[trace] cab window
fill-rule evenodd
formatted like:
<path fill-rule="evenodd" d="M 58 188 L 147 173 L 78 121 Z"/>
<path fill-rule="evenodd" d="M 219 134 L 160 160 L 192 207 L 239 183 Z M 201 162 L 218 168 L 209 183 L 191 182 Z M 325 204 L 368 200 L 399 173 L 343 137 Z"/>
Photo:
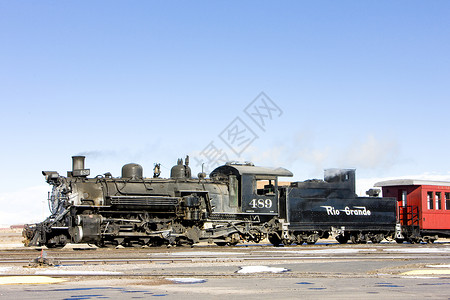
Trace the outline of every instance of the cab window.
<path fill-rule="evenodd" d="M 258 179 L 260 180 L 255 180 L 255 194 L 258 195 L 274 195 L 275 193 L 275 180 L 265 179 Z"/>

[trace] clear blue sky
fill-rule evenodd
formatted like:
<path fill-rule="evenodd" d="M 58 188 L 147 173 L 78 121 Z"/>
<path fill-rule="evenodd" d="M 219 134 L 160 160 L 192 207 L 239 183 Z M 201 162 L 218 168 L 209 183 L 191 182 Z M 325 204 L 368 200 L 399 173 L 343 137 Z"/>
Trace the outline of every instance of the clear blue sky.
<path fill-rule="evenodd" d="M 44 170 L 55 170 L 63 174 L 71 168 L 71 155 L 86 154 L 87 167 L 94 176 L 109 171 L 119 177 L 121 165 L 131 162 L 143 164 L 145 175 L 151 176 L 153 163 L 161 162 L 164 177 L 176 159 L 189 153 L 192 165 L 211 141 L 235 160 L 252 160 L 258 165 L 283 166 L 293 171 L 297 180 L 321 177 L 323 168 L 336 167 L 357 168 L 358 178 L 365 179 L 427 174 L 450 176 L 448 120 L 450 97 L 450 1 L 113 1 L 0 1 L 0 72 L 1 125 L 0 224 L 25 222 L 36 215 L 42 216 L 41 207 L 48 189 L 40 172 Z M 238 116 L 258 137 L 237 157 L 219 136 Z M 243 110 L 263 91 L 280 110 L 261 130 Z"/>

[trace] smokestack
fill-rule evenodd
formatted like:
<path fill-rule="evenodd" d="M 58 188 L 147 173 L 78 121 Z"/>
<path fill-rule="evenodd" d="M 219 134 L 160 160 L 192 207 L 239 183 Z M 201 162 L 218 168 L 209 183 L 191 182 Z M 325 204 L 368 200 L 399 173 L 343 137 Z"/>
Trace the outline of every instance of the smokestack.
<path fill-rule="evenodd" d="M 90 174 L 90 170 L 89 169 L 85 169 L 85 156 L 72 156 L 72 176 L 77 177 L 85 177 L 89 175 Z"/>
<path fill-rule="evenodd" d="M 84 169 L 85 161 L 85 156 L 72 156 L 72 160 L 73 166 L 72 171 Z"/>

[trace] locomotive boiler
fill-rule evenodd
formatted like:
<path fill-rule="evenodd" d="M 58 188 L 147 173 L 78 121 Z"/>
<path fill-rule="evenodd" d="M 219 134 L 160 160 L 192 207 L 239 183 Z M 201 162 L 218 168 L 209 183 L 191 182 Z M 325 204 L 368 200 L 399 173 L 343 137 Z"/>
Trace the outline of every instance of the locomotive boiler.
<path fill-rule="evenodd" d="M 351 239 L 354 243 L 379 242 L 385 238 L 394 238 L 396 225 L 395 200 L 390 198 L 370 197 L 357 197 L 355 193 L 355 170 L 326 170 L 324 180 L 311 180 L 304 182 L 294 182 L 284 186 L 279 185 L 278 177 L 292 177 L 293 173 L 283 168 L 269 168 L 255 166 L 251 163 L 228 163 L 213 170 L 208 179 L 204 173 L 198 174 L 197 178 L 192 178 L 188 156 L 183 163 L 181 158 L 171 170 L 170 178 L 160 178 L 159 164 L 155 165 L 153 178 L 144 178 L 142 166 L 134 163 L 123 165 L 121 177 L 114 177 L 109 173 L 90 178 L 90 170 L 85 169 L 85 156 L 73 156 L 72 169 L 65 177 L 54 171 L 43 171 L 46 181 L 53 187 L 48 199 L 51 215 L 41 223 L 26 225 L 23 232 L 26 246 L 60 247 L 68 243 L 91 243 L 101 246 L 144 246 L 194 244 L 202 241 L 222 245 L 231 245 L 244 241 L 259 242 L 266 237 L 274 245 L 298 243 L 313 244 L 319 239 L 333 234 L 339 242 L 344 243 Z"/>

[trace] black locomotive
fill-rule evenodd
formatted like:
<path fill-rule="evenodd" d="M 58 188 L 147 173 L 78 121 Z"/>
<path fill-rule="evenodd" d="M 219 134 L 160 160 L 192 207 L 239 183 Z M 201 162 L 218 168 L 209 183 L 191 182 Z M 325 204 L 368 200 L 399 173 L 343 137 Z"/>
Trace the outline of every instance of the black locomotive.
<path fill-rule="evenodd" d="M 160 178 L 159 165 L 155 164 L 153 178 L 144 178 L 142 166 L 135 164 L 123 165 L 121 178 L 114 177 L 109 173 L 88 179 L 90 171 L 84 167 L 85 156 L 73 156 L 73 169 L 64 177 L 53 171 L 43 171 L 46 180 L 53 188 L 48 200 L 51 214 L 44 222 L 24 226 L 25 246 L 45 245 L 49 247 L 63 246 L 67 243 L 91 243 L 101 246 L 115 245 L 132 246 L 143 246 L 192 244 L 204 241 L 220 245 L 235 244 L 242 241 L 258 242 L 267 237 L 272 244 L 313 244 L 320 238 L 327 238 L 332 234 L 341 244 L 350 240 L 355 243 L 378 242 L 385 238 L 394 238 L 396 230 L 396 201 L 392 198 L 368 197 L 357 197 L 355 193 L 355 171 L 346 169 L 326 169 L 324 180 L 310 180 L 303 182 L 293 182 L 285 186 L 279 184 L 278 178 L 294 176 L 291 172 L 283 168 L 269 168 L 257 167 L 250 163 L 228 163 L 213 170 L 208 179 L 204 173 L 198 174 L 198 178 L 192 178 L 187 156 L 184 164 L 181 158 L 172 169 L 170 178 Z"/>

